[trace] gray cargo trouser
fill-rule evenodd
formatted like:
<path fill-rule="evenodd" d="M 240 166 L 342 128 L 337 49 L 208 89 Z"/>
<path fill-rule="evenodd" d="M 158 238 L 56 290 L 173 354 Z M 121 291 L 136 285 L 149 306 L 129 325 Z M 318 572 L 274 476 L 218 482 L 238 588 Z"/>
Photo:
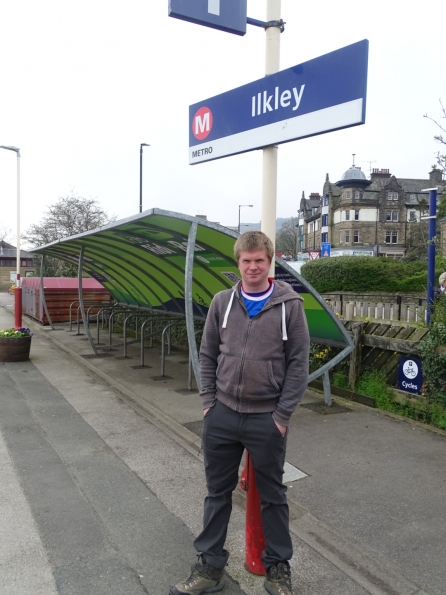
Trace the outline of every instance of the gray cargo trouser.
<path fill-rule="evenodd" d="M 226 564 L 229 554 L 224 548 L 232 506 L 232 493 L 238 483 L 238 473 L 242 455 L 245 448 L 250 454 L 255 471 L 258 490 L 260 495 L 262 520 L 266 546 L 262 556 L 262 561 L 266 569 L 278 562 L 291 559 L 293 551 L 289 528 L 289 513 L 286 498 L 286 487 L 282 483 L 287 434 L 283 438 L 274 421 L 271 413 L 238 413 L 217 401 L 204 418 L 203 446 L 208 494 L 205 500 L 203 530 L 193 543 L 196 550 L 202 553 L 204 562 L 218 568 L 223 568 Z"/>

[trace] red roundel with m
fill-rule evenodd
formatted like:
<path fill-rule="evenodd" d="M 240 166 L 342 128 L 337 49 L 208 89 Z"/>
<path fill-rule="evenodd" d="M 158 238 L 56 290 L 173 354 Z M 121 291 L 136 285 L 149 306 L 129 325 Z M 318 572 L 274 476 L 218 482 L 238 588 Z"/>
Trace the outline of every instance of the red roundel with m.
<path fill-rule="evenodd" d="M 192 123 L 192 130 L 193 134 L 197 140 L 204 140 L 209 134 L 212 128 L 213 122 L 213 118 L 211 110 L 207 107 L 203 106 L 196 112 L 193 118 Z"/>

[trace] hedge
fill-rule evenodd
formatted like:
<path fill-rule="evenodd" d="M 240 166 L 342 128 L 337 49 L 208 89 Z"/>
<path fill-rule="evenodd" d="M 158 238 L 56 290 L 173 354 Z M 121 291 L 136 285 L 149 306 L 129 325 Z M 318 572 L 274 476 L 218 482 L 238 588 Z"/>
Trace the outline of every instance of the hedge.
<path fill-rule="evenodd" d="M 308 262 L 301 268 L 301 274 L 318 292 L 323 293 L 344 291 L 363 292 L 377 291 L 392 292 L 425 292 L 427 285 L 427 261 L 404 261 L 399 259 L 346 256 L 323 258 Z M 446 259 L 437 257 L 436 264 L 435 283 L 437 283 L 438 277 L 446 268 Z"/>

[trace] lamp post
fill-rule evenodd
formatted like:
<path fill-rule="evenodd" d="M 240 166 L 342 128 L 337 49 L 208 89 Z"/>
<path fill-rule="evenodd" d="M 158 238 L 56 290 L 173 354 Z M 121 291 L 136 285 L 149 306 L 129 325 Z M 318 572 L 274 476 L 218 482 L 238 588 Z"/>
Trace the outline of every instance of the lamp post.
<path fill-rule="evenodd" d="M 20 265 L 21 261 L 20 246 L 20 149 L 13 146 L 5 146 L 1 145 L 0 148 L 16 152 L 17 158 L 17 219 L 16 264 L 16 278 L 14 298 L 14 308 L 15 328 L 22 328 L 22 305 L 21 284 Z"/>
<path fill-rule="evenodd" d="M 421 218 L 429 220 L 428 237 L 428 271 L 427 294 L 426 323 L 430 325 L 430 320 L 433 309 L 435 277 L 435 245 L 434 240 L 436 233 L 437 192 L 437 187 L 433 188 L 423 189 L 422 192 L 429 192 L 429 216 Z"/>
<path fill-rule="evenodd" d="M 140 196 L 139 211 L 141 214 L 142 210 L 142 171 L 143 151 L 143 146 L 149 146 L 151 145 L 145 143 L 141 143 L 140 146 Z"/>
<path fill-rule="evenodd" d="M 240 209 L 243 207 L 253 207 L 253 205 L 248 205 L 244 204 L 246 205 L 239 205 L 239 210 L 238 227 L 238 232 L 240 235 Z"/>

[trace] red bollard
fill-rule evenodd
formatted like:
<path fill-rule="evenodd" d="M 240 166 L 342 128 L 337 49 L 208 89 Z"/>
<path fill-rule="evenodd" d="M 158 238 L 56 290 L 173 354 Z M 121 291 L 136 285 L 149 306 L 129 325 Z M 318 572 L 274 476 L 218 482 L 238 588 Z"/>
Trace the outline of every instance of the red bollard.
<path fill-rule="evenodd" d="M 20 286 L 15 287 L 14 304 L 14 320 L 15 328 L 22 328 L 22 290 Z"/>
<path fill-rule="evenodd" d="M 260 507 L 260 496 L 256 485 L 255 474 L 250 455 L 246 452 L 245 464 L 240 481 L 241 489 L 247 492 L 246 507 L 246 524 L 245 547 L 245 568 L 253 574 L 264 576 L 266 573 L 262 561 L 262 553 L 265 548 L 265 542 L 262 523 Z"/>

